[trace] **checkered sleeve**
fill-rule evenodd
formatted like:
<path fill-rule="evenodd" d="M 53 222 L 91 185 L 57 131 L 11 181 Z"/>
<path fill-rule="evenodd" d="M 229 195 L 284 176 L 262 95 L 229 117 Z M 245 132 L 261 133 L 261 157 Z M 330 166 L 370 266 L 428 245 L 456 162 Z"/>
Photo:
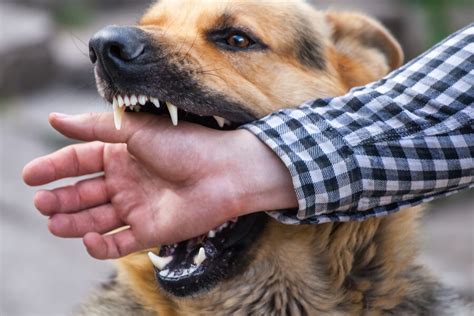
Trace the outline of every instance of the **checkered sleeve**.
<path fill-rule="evenodd" d="M 310 101 L 295 109 L 285 109 L 242 127 L 253 133 L 273 150 L 290 170 L 299 203 L 299 211 L 268 212 L 281 222 L 290 224 L 358 221 L 373 217 L 381 216 L 474 186 L 474 23 L 466 28 L 456 33 L 426 53 L 379 81 L 366 86 L 353 89 L 346 96 Z"/>

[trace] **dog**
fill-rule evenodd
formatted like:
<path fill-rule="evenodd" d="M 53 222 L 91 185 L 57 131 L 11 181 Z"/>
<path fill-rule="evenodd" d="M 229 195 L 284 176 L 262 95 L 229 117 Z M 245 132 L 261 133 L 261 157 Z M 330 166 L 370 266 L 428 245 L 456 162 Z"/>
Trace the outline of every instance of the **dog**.
<path fill-rule="evenodd" d="M 212 128 L 230 130 L 280 109 L 295 107 L 311 99 L 343 95 L 352 88 L 376 81 L 401 65 L 404 57 L 400 45 L 382 25 L 370 17 L 358 13 L 319 11 L 303 1 L 249 0 L 214 1 L 210 0 L 161 0 L 148 9 L 137 26 L 126 27 L 110 26 L 95 34 L 90 43 L 99 93 L 114 106 L 116 125 L 120 129 L 123 111 L 144 111 L 156 115 L 168 115 L 175 125 L 182 119 Z M 279 223 L 263 213 L 246 216 L 229 222 L 201 237 L 152 250 L 151 261 L 146 251 L 131 255 L 118 261 L 117 274 L 78 309 L 76 315 L 374 315 L 462 315 L 462 303 L 415 262 L 417 222 L 422 210 L 418 206 L 383 218 L 375 218 L 360 222 L 292 226 Z"/>

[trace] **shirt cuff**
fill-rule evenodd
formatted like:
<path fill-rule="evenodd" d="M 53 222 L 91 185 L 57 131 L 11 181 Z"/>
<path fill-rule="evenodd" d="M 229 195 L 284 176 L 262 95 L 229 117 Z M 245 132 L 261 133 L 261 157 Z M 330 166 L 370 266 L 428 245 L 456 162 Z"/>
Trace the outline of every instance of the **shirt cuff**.
<path fill-rule="evenodd" d="M 290 171 L 299 206 L 296 218 L 292 217 L 290 211 L 276 214 L 270 211 L 270 215 L 284 222 L 301 221 L 317 215 L 328 214 L 335 211 L 354 211 L 362 192 L 361 173 L 352 150 L 345 142 L 342 136 L 322 117 L 309 108 L 303 108 L 296 109 L 286 109 L 272 114 L 262 119 L 243 126 L 271 148 L 280 158 Z M 283 215 L 287 220 L 281 220 Z"/>

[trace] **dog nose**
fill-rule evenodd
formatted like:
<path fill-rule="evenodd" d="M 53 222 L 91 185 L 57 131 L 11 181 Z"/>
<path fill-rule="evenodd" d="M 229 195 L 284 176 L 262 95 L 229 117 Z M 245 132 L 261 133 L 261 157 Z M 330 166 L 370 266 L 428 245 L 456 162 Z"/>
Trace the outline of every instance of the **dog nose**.
<path fill-rule="evenodd" d="M 98 60 L 109 71 L 114 68 L 119 68 L 131 63 L 139 58 L 144 53 L 145 45 L 145 39 L 141 30 L 137 28 L 131 27 L 108 26 L 95 34 L 89 43 L 89 53 L 91 61 L 94 65 Z"/>

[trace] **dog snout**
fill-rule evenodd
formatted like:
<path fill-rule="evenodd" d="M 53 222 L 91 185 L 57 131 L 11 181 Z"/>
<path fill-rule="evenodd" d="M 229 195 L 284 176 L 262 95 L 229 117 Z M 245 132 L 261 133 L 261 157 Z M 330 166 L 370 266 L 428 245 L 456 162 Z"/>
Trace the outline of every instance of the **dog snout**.
<path fill-rule="evenodd" d="M 145 53 L 146 39 L 143 33 L 140 29 L 133 27 L 108 26 L 94 35 L 89 44 L 89 51 L 91 62 L 94 64 L 99 62 L 106 72 L 113 77 L 122 71 L 136 63 Z"/>

